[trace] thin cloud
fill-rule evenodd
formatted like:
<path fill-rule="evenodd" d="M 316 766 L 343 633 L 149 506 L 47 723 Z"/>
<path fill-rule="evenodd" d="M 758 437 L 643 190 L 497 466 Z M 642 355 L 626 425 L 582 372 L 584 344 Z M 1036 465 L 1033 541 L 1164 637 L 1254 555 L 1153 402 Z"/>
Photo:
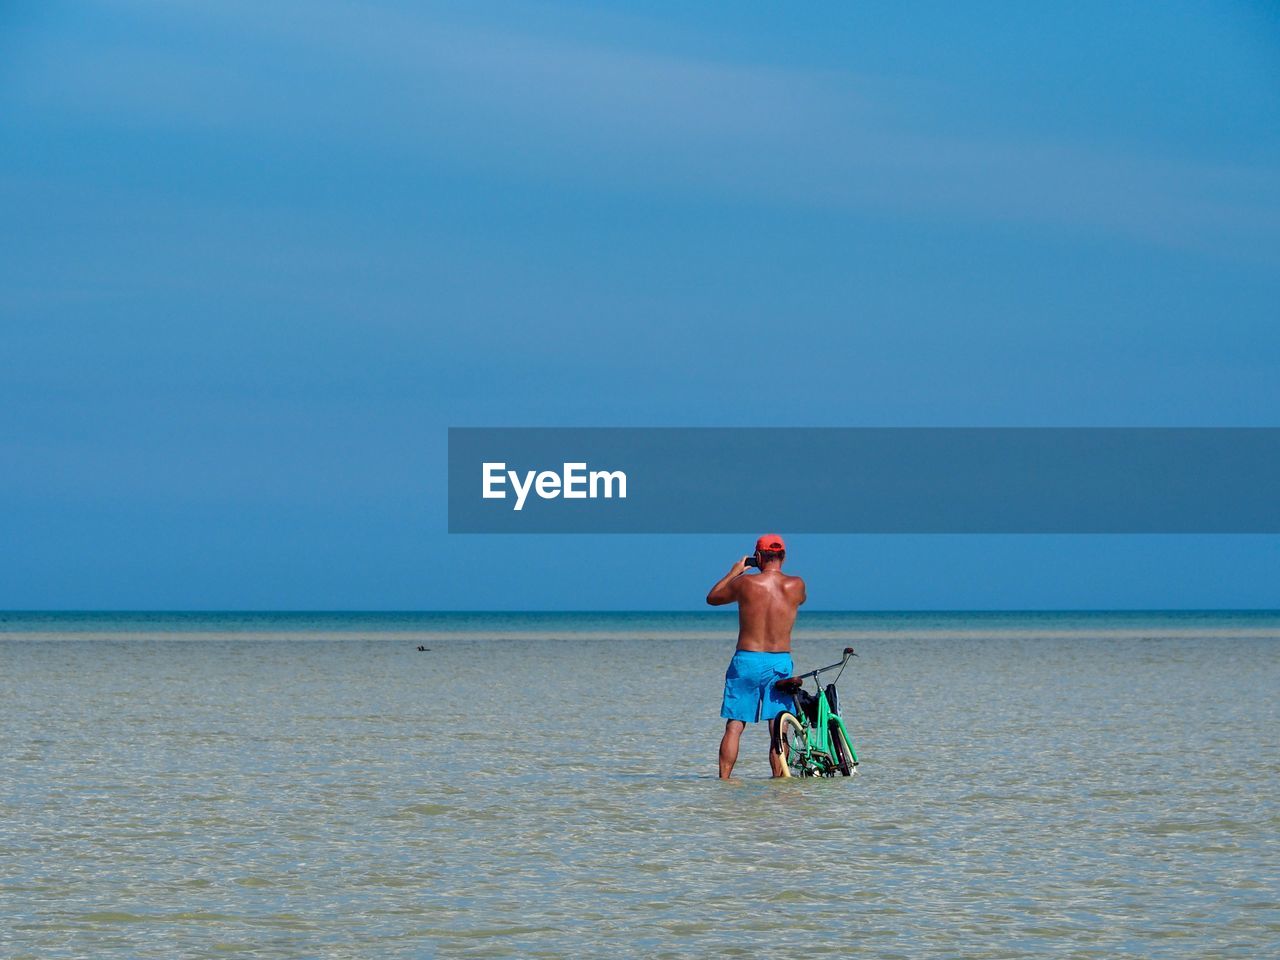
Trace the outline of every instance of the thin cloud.
<path fill-rule="evenodd" d="M 267 6 L 229 3 L 177 10 L 172 4 L 128 2 L 115 5 L 139 17 L 172 20 L 180 27 L 168 49 L 140 40 L 105 49 L 91 36 L 56 52 L 56 69 L 40 79 L 45 103 L 129 122 L 272 140 L 302 139 L 343 149 L 378 150 L 558 180 L 588 182 L 625 190 L 698 192 L 733 201 L 1080 229 L 1254 260 L 1280 248 L 1280 178 L 1271 167 L 1217 165 L 1093 144 L 935 135 L 902 119 L 890 82 L 849 72 L 737 64 L 606 44 L 476 27 L 383 9 L 326 3 Z"/>

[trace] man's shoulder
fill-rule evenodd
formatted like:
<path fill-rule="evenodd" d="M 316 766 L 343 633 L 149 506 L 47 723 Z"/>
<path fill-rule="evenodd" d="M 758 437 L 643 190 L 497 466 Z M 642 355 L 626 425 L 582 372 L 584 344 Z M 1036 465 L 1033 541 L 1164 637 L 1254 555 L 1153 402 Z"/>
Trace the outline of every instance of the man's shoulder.
<path fill-rule="evenodd" d="M 804 581 L 801 577 L 777 571 L 768 575 L 746 576 L 740 578 L 734 583 L 742 588 L 769 592 L 773 592 L 779 589 L 790 590 L 804 587 Z"/>
<path fill-rule="evenodd" d="M 741 579 L 750 581 L 754 581 L 758 580 L 762 583 L 777 583 L 788 584 L 792 582 L 804 583 L 803 579 L 799 576 L 779 571 L 773 571 L 767 574 L 744 578 Z"/>
<path fill-rule="evenodd" d="M 795 575 L 788 575 L 787 580 L 783 583 L 782 587 L 784 594 L 798 604 L 803 603 L 807 593 L 807 588 L 805 582 L 802 577 Z"/>
<path fill-rule="evenodd" d="M 766 592 L 775 592 L 779 590 L 786 592 L 793 592 L 797 590 L 803 590 L 805 586 L 804 580 L 799 576 L 783 573 L 779 571 L 774 575 L 763 577 L 756 577 L 742 578 L 750 588 L 757 588 Z"/>

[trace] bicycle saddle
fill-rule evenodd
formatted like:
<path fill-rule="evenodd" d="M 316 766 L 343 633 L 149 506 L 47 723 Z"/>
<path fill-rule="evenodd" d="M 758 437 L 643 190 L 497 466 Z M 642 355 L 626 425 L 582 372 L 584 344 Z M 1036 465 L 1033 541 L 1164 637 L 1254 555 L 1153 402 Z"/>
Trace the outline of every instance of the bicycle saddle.
<path fill-rule="evenodd" d="M 794 693 L 800 690 L 803 684 L 803 679 L 796 677 L 791 677 L 775 682 L 775 689 L 784 693 Z"/>

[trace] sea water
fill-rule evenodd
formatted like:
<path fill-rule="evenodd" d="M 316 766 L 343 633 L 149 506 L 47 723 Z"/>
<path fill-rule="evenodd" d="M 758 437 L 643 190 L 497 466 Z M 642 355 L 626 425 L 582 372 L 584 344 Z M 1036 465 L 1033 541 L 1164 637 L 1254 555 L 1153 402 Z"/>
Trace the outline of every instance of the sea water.
<path fill-rule="evenodd" d="M 766 733 L 749 728 L 734 782 L 714 779 L 722 676 L 733 645 L 734 619 L 723 614 L 0 614 L 0 956 L 7 958 L 274 957 L 278 958 L 847 956 L 870 957 L 1263 957 L 1280 955 L 1280 723 L 1280 615 L 1264 613 L 982 614 L 824 614 L 801 612 L 794 654 L 799 670 L 835 662 L 846 644 L 859 651 L 840 683 L 843 711 L 863 763 L 856 778 L 768 781 Z"/>

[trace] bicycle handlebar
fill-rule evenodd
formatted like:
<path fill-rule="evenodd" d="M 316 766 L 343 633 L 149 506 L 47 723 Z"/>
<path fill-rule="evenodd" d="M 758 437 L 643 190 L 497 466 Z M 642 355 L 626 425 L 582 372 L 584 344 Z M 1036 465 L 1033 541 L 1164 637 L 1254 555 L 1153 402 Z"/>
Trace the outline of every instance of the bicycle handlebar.
<path fill-rule="evenodd" d="M 803 679 L 812 677 L 816 680 L 821 674 L 837 669 L 843 669 L 850 657 L 858 656 L 852 647 L 844 648 L 842 660 L 836 663 L 802 674 L 795 675 L 797 679 Z"/>

